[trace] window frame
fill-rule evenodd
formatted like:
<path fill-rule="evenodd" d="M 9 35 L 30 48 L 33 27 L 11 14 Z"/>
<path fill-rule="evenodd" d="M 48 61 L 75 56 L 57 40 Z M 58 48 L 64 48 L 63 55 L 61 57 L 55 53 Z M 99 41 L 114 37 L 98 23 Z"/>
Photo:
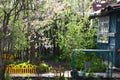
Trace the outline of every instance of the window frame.
<path fill-rule="evenodd" d="M 99 22 L 99 25 L 97 37 L 97 42 L 100 43 L 109 43 L 109 35 L 108 37 L 109 31 L 109 16 L 105 16 L 103 17 L 99 17 L 98 24 Z"/>

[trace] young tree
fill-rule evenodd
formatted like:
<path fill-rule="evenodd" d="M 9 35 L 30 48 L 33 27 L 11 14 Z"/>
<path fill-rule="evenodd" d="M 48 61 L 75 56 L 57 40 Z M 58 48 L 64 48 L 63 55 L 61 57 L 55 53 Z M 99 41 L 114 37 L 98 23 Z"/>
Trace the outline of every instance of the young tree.
<path fill-rule="evenodd" d="M 90 7 L 90 1 L 88 1 L 88 3 L 83 2 L 83 4 L 78 4 L 74 3 L 77 4 L 73 6 L 73 3 L 69 3 L 69 7 L 66 9 L 64 9 L 64 12 L 63 11 L 64 15 L 64 17 L 62 14 L 62 20 L 60 22 L 64 22 L 62 23 L 63 24 L 59 23 L 60 26 L 62 26 L 62 31 L 59 31 L 58 34 L 58 42 L 62 51 L 62 53 L 66 54 L 64 56 L 72 55 L 69 53 L 73 52 L 71 50 L 76 48 L 79 49 L 94 48 L 95 46 L 95 39 L 94 41 L 95 32 L 96 32 L 94 28 L 88 25 L 90 24 L 90 23 L 88 19 L 88 14 Z M 79 10 L 78 10 L 74 7 L 79 6 Z M 84 10 L 80 10 L 83 8 L 82 5 L 83 7 L 84 5 Z M 81 1 L 78 1 L 78 3 L 81 3 Z M 66 13 L 65 12 L 64 14 L 65 11 Z"/>

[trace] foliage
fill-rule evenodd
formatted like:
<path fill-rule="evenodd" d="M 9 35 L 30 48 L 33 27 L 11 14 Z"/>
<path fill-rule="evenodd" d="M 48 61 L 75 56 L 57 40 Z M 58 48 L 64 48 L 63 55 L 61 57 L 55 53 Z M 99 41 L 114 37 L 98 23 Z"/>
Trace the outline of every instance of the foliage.
<path fill-rule="evenodd" d="M 67 30 L 63 36 L 63 34 L 59 34 L 59 38 L 60 42 L 59 40 L 60 46 L 61 48 L 65 50 L 63 51 L 68 51 L 69 49 L 69 53 L 71 49 L 80 48 L 84 49 L 85 48 L 94 48 L 95 46 L 95 42 L 94 38 L 95 34 L 95 29 L 91 27 L 90 29 L 90 26 L 84 26 L 86 25 L 84 24 L 89 25 L 89 21 L 86 21 L 87 17 L 86 19 L 83 20 L 85 21 L 81 21 L 79 22 L 73 21 L 66 25 L 67 26 Z"/>
<path fill-rule="evenodd" d="M 69 55 L 63 54 L 60 55 L 55 57 L 56 62 L 68 62 L 72 60 L 69 58 L 71 56 L 68 54 Z M 70 64 L 69 62 L 68 64 Z"/>
<path fill-rule="evenodd" d="M 27 62 L 25 62 L 17 63 L 17 64 L 22 66 L 26 65 L 30 63 L 28 60 Z"/>
<path fill-rule="evenodd" d="M 12 60 L 7 61 L 6 59 L 7 63 L 10 64 L 15 64 L 23 66 L 29 64 L 30 62 L 31 61 L 24 62 L 20 61 L 16 62 Z"/>
<path fill-rule="evenodd" d="M 84 5 L 81 4 L 83 0 L 7 0 L 1 0 L 0 7 L 0 13 L 1 11 L 0 18 L 0 31 L 3 33 L 0 33 L 0 38 L 2 38 L 1 42 L 0 43 L 4 43 L 1 48 L 2 49 L 8 51 L 14 52 L 17 51 L 21 52 L 22 57 L 25 54 L 29 53 L 28 59 L 32 59 L 30 61 L 34 61 L 33 59 L 35 59 L 33 55 L 34 55 L 35 51 L 39 51 L 36 53 L 43 54 L 42 51 L 53 48 L 52 49 L 54 52 L 56 47 L 59 48 L 60 46 L 60 53 L 63 54 L 58 57 L 59 62 L 60 61 L 64 61 L 65 60 L 70 61 L 71 54 L 71 50 L 75 48 L 94 48 L 95 46 L 94 36 L 95 32 L 94 28 L 89 26 L 88 27 L 89 23 L 87 16 L 85 12 L 87 11 L 88 12 L 90 0 Z M 43 72 L 49 69 L 47 65 L 41 65 L 43 68 Z M 22 51 L 26 51 L 26 53 L 24 52 Z M 57 54 L 59 53 L 55 53 L 53 54 Z"/>
<path fill-rule="evenodd" d="M 105 71 L 107 68 L 107 64 L 103 63 L 105 62 L 97 56 L 96 53 L 79 53 L 78 55 L 77 53 L 76 64 L 76 68 L 79 70 L 83 70 L 87 72 L 105 72 Z M 89 68 L 86 69 L 85 66 L 85 62 L 90 62 L 90 64 Z"/>
<path fill-rule="evenodd" d="M 12 60 L 7 61 L 9 60 L 4 60 L 3 63 L 11 64 L 15 64 L 16 62 Z"/>
<path fill-rule="evenodd" d="M 77 21 L 72 21 L 65 26 L 67 26 L 67 30 L 64 34 L 60 33 L 57 34 L 59 34 L 59 38 L 58 42 L 60 45 L 60 47 L 64 56 L 65 57 L 61 57 L 60 55 L 60 59 L 64 60 L 62 59 L 67 60 L 68 58 L 69 63 L 71 58 L 72 53 L 72 49 L 89 49 L 96 48 L 96 44 L 94 43 L 96 43 L 94 37 L 96 33 L 96 30 L 93 28 L 89 26 L 89 27 L 84 25 L 86 24 L 84 23 L 89 24 L 89 20 L 88 22 L 87 19 L 88 18 L 84 19 L 84 21 L 76 22 Z M 84 63 L 87 58 L 90 58 L 84 53 L 76 56 L 78 57 L 77 60 L 77 64 L 80 64 L 78 65 L 77 66 L 77 67 L 82 69 L 83 67 L 84 69 Z"/>
<path fill-rule="evenodd" d="M 37 72 L 39 73 L 43 73 L 48 72 L 52 69 L 52 67 L 48 65 L 44 62 L 42 62 L 37 68 Z"/>
<path fill-rule="evenodd" d="M 15 51 L 20 50 L 24 50 L 25 48 L 29 48 L 29 44 L 26 37 L 25 38 L 26 35 L 24 34 L 26 33 L 21 30 L 25 27 L 24 26 L 23 21 L 20 17 L 18 21 L 15 22 L 17 23 L 14 23 L 13 28 L 11 31 L 11 33 L 10 37 L 12 42 L 14 42 L 13 44 L 14 50 L 17 50 Z"/>
<path fill-rule="evenodd" d="M 48 55 L 41 55 L 40 58 L 42 60 L 52 60 L 50 59 L 55 60 L 56 56 L 55 58 L 55 55 L 51 54 L 46 54 Z"/>

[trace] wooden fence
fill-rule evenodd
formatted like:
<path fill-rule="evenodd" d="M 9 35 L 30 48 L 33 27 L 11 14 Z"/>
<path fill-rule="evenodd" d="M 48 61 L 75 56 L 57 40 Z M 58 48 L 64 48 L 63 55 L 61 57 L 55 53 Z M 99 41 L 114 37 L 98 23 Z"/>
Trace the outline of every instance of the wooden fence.
<path fill-rule="evenodd" d="M 8 65 L 6 71 L 7 69 L 8 74 L 36 74 L 36 66 L 31 64 L 21 65 L 10 64 Z"/>

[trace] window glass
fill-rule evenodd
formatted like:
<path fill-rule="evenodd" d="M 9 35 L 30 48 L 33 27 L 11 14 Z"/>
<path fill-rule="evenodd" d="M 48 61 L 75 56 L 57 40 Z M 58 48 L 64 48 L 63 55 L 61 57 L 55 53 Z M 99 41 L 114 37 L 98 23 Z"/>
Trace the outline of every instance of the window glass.
<path fill-rule="evenodd" d="M 109 24 L 109 17 L 107 16 L 105 17 L 100 17 L 99 20 L 99 24 L 98 37 L 97 41 L 101 43 L 108 43 L 108 38 Z"/>

